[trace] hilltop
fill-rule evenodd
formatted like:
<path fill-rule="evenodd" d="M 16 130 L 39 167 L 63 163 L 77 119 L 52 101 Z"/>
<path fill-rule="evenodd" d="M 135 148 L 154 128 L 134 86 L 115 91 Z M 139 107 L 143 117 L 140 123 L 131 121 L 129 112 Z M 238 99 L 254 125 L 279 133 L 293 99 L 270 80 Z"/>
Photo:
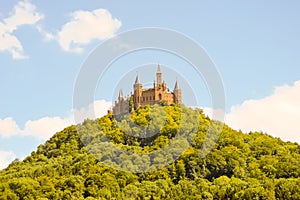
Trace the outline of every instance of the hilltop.
<path fill-rule="evenodd" d="M 38 146 L 36 151 L 22 161 L 15 160 L 7 169 L 0 171 L 0 199 L 126 199 L 300 199 L 300 147 L 297 143 L 285 142 L 278 138 L 274 138 L 266 134 L 255 132 L 247 134 L 232 129 L 224 124 L 210 120 L 200 109 L 196 110 L 179 105 L 157 106 L 145 106 L 136 110 L 129 116 L 114 116 L 110 113 L 99 119 L 85 121 L 81 124 L 68 127 L 57 133 L 44 144 Z M 143 159 L 131 159 L 129 154 L 113 151 L 109 148 L 108 143 L 112 143 L 117 147 L 133 154 L 144 154 Z M 173 149 L 155 157 L 150 157 L 151 153 L 169 146 Z M 201 157 L 206 150 L 203 146 L 204 143 L 211 144 L 212 149 L 206 156 Z M 213 131 L 222 130 L 221 135 L 214 135 L 207 139 L 208 130 Z M 181 155 L 180 151 L 184 145 L 185 137 L 190 144 Z M 204 146 L 209 149 L 210 145 Z M 217 142 L 213 145 L 215 138 Z"/>

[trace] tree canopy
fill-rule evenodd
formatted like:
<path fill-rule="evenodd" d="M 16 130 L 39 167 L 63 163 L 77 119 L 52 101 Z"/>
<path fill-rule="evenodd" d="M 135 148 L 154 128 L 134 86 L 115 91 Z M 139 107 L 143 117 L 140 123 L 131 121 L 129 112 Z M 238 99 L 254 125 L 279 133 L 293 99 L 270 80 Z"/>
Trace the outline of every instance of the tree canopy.
<path fill-rule="evenodd" d="M 129 115 L 119 116 L 114 116 L 110 113 L 99 119 L 93 120 L 86 120 L 81 124 L 70 126 L 57 133 L 44 144 L 39 145 L 36 150 L 22 161 L 16 160 L 9 165 L 7 169 L 0 171 L 0 200 L 13 199 L 137 199 L 300 199 L 300 146 L 296 143 L 286 142 L 263 133 L 251 132 L 247 134 L 234 130 L 222 123 L 213 121 L 204 115 L 201 109 L 193 109 L 177 105 L 158 105 L 142 107 Z M 204 157 L 198 156 L 205 151 L 203 145 L 204 141 L 213 145 L 212 150 Z M 221 134 L 207 140 L 207 134 L 210 127 L 214 131 L 221 130 Z M 112 144 L 117 146 L 120 150 L 109 148 Z M 156 154 L 152 152 L 161 152 Z M 213 143 L 216 138 L 217 142 Z"/>

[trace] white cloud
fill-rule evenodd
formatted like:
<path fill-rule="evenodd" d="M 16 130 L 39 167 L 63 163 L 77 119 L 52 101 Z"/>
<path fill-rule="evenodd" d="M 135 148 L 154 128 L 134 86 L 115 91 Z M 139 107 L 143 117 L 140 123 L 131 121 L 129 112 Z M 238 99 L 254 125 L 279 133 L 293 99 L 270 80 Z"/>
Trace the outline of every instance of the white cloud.
<path fill-rule="evenodd" d="M 24 135 L 31 135 L 36 137 L 40 139 L 49 139 L 52 135 L 61 130 L 72 124 L 72 120 L 69 118 L 61 119 L 63 118 L 57 117 L 45 117 L 40 119 L 32 121 L 30 120 L 26 122 L 24 131 L 23 132 Z"/>
<path fill-rule="evenodd" d="M 91 11 L 75 11 L 70 14 L 71 18 L 69 22 L 65 23 L 56 35 L 47 32 L 40 28 L 40 32 L 44 35 L 46 40 L 53 39 L 57 40 L 59 44 L 62 48 L 65 51 L 79 53 L 83 51 L 83 47 L 88 44 L 93 40 L 102 40 L 107 39 L 113 36 L 117 30 L 121 27 L 121 23 L 118 19 L 114 19 L 109 11 L 104 9 L 98 9 Z"/>
<path fill-rule="evenodd" d="M 0 151 L 0 170 L 6 168 L 16 157 L 16 155 L 11 151 Z"/>
<path fill-rule="evenodd" d="M 7 51 L 11 54 L 14 59 L 23 59 L 28 57 L 25 55 L 23 47 L 21 43 L 17 37 L 13 34 L 20 26 L 25 25 L 34 25 L 39 21 L 44 18 L 44 15 L 36 11 L 36 7 L 28 1 L 24 0 L 17 3 L 14 7 L 14 9 L 11 15 L 7 18 L 3 19 L 3 22 L 0 21 L 0 51 Z"/>
<path fill-rule="evenodd" d="M 107 113 L 107 111 L 111 106 L 111 102 L 107 102 L 103 100 L 98 100 L 93 103 L 86 108 L 82 108 L 81 110 L 74 110 L 71 115 L 65 118 L 57 117 L 45 117 L 35 120 L 30 120 L 25 123 L 24 129 L 20 129 L 16 122 L 15 122 L 13 118 L 7 118 L 0 120 L 0 137 L 8 138 L 14 136 L 18 135 L 23 136 L 32 136 L 39 139 L 43 141 L 50 138 L 54 134 L 72 124 L 76 124 L 81 122 L 85 119 L 90 118 L 88 119 L 93 119 L 101 117 Z M 73 120 L 73 115 L 77 116 L 76 117 L 76 121 Z"/>
<path fill-rule="evenodd" d="M 300 127 L 299 123 L 300 115 L 300 81 L 296 81 L 292 86 L 285 85 L 280 87 L 275 88 L 274 93 L 270 96 L 262 99 L 256 100 L 249 100 L 245 101 L 242 105 L 234 106 L 231 109 L 230 113 L 226 115 L 226 120 L 227 124 L 236 129 L 240 129 L 247 132 L 252 131 L 262 131 L 267 133 L 275 137 L 279 137 L 286 141 L 292 141 L 300 143 Z"/>
<path fill-rule="evenodd" d="M 107 114 L 107 110 L 111 107 L 111 102 L 107 102 L 103 100 L 98 100 L 93 103 L 86 108 L 82 108 L 81 110 L 75 110 L 71 112 L 70 116 L 65 118 L 57 117 L 44 117 L 40 119 L 34 120 L 30 120 L 25 123 L 24 129 L 20 129 L 16 122 L 15 122 L 13 118 L 7 118 L 0 120 L 0 138 L 2 137 L 7 139 L 13 136 L 23 136 L 19 138 L 28 136 L 32 136 L 38 139 L 42 142 L 48 139 L 57 132 L 62 130 L 71 124 L 76 124 L 82 122 L 87 118 L 92 119 L 98 118 L 103 116 L 103 115 Z M 0 170 L 8 166 L 17 156 L 11 151 L 0 151 Z M 73 114 L 77 116 L 77 121 L 75 123 L 73 119 Z"/>
<path fill-rule="evenodd" d="M 36 27 L 39 32 L 43 35 L 45 41 L 48 41 L 55 40 L 55 36 L 51 33 L 47 32 L 41 25 L 37 25 Z"/>
<path fill-rule="evenodd" d="M 220 109 L 214 109 L 206 107 L 204 108 L 202 108 L 204 113 L 211 119 L 217 120 L 223 122 L 224 122 L 225 114 L 224 110 Z"/>
<path fill-rule="evenodd" d="M 25 127 L 24 129 L 20 129 L 16 122 L 11 118 L 6 118 L 2 120 L 0 118 L 0 136 L 7 138 L 18 135 L 25 136 L 33 136 L 39 139 L 43 140 L 47 139 L 53 135 L 55 133 L 72 124 L 72 120 L 69 118 L 63 119 L 59 117 L 46 117 L 36 120 L 30 120 L 25 123 Z"/>
<path fill-rule="evenodd" d="M 15 121 L 11 118 L 6 118 L 2 120 L 0 118 L 0 134 L 4 137 L 8 137 L 12 135 L 14 135 L 19 132 L 19 128 Z"/>
<path fill-rule="evenodd" d="M 74 117 L 75 122 L 78 123 L 82 122 L 86 119 L 95 119 L 105 115 L 110 108 L 111 108 L 112 104 L 113 103 L 102 100 L 98 100 L 88 106 L 89 107 L 78 109 L 80 110 L 75 110 L 73 111 Z"/>

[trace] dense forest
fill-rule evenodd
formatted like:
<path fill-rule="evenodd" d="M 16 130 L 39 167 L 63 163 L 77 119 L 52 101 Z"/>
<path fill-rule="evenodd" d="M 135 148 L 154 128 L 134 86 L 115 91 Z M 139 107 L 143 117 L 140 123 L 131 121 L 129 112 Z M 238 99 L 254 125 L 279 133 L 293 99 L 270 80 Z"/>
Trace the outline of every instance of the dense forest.
<path fill-rule="evenodd" d="M 70 126 L 57 133 L 44 144 L 38 146 L 36 151 L 22 161 L 16 160 L 11 163 L 7 169 L 0 171 L 0 200 L 29 199 L 89 199 L 212 199 L 291 199 L 300 200 L 300 146 L 296 143 L 286 142 L 263 133 L 253 132 L 246 134 L 232 129 L 226 125 L 210 119 L 204 115 L 201 109 L 194 109 L 176 105 L 167 106 L 163 105 L 141 107 L 129 115 L 114 116 L 110 113 L 98 120 L 86 120 L 81 124 Z"/>

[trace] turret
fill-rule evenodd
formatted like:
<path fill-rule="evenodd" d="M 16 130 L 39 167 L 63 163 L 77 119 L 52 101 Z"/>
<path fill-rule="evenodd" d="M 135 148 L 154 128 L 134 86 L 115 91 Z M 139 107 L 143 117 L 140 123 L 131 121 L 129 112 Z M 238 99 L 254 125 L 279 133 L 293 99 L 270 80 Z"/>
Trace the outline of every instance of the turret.
<path fill-rule="evenodd" d="M 157 72 L 156 71 L 157 83 L 157 84 L 159 88 L 162 84 L 162 74 L 160 69 L 160 65 L 158 65 Z"/>
<path fill-rule="evenodd" d="M 142 84 L 140 82 L 138 75 L 136 77 L 135 84 L 133 85 L 134 91 L 133 99 L 135 108 L 138 108 L 140 105 L 141 98 L 142 94 Z"/>
<path fill-rule="evenodd" d="M 174 93 L 174 100 L 176 104 L 181 104 L 182 102 L 182 92 L 180 88 L 177 79 L 176 81 L 173 93 Z"/>
<path fill-rule="evenodd" d="M 124 100 L 123 91 L 121 90 L 120 89 L 118 99 L 119 101 L 123 101 Z"/>
<path fill-rule="evenodd" d="M 162 86 L 163 91 L 166 91 L 167 90 L 167 86 L 165 81 L 163 81 Z"/>
<path fill-rule="evenodd" d="M 141 84 L 138 76 L 137 74 L 135 82 L 133 86 L 134 87 L 134 91 L 138 91 L 142 89 L 142 84 Z"/>

